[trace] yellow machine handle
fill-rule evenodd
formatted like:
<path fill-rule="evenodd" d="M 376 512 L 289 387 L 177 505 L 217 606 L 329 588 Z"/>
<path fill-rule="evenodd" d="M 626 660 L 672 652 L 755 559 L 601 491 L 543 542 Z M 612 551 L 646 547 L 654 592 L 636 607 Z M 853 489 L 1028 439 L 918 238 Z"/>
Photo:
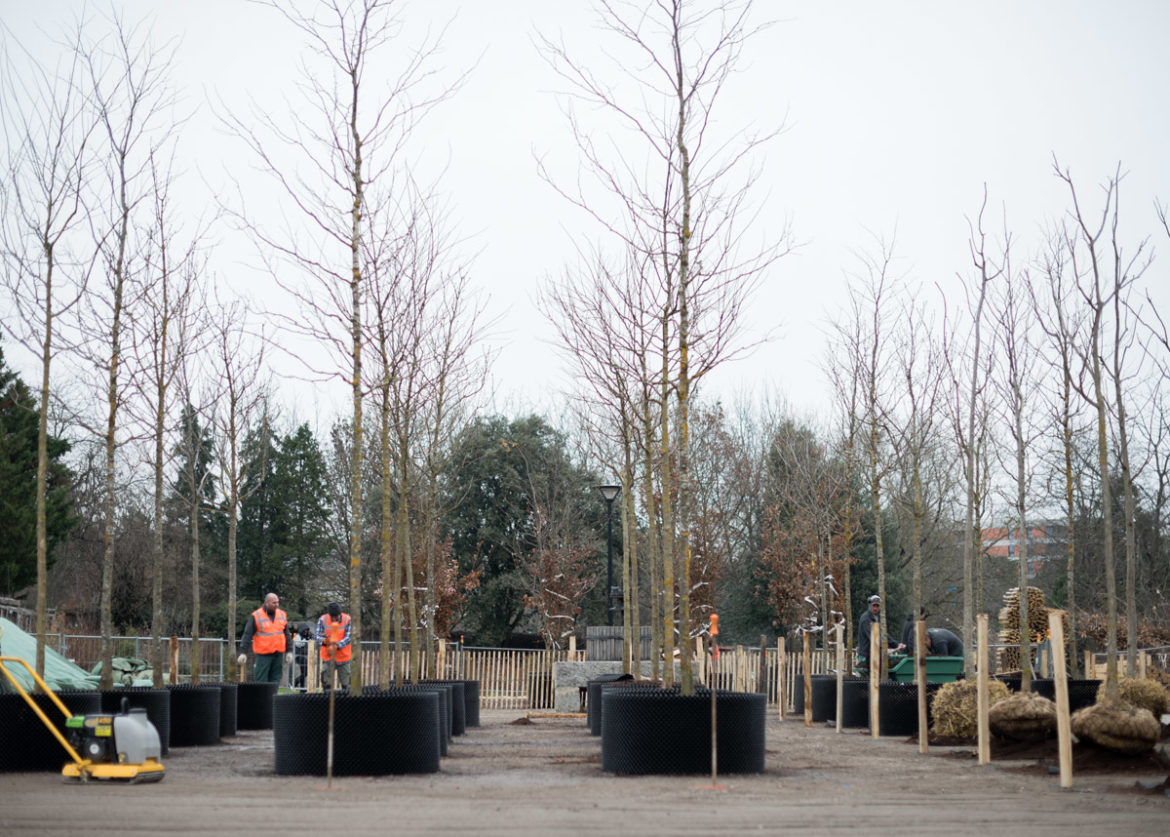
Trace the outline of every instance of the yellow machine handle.
<path fill-rule="evenodd" d="M 80 767 L 86 767 L 90 762 L 79 755 L 17 680 L 8 670 L 6 663 L 20 663 L 29 673 L 42 691 L 49 696 L 67 720 L 73 716 L 54 692 L 27 662 L 23 658 L 11 656 L 0 656 L 0 671 L 61 744 L 72 759 Z"/>

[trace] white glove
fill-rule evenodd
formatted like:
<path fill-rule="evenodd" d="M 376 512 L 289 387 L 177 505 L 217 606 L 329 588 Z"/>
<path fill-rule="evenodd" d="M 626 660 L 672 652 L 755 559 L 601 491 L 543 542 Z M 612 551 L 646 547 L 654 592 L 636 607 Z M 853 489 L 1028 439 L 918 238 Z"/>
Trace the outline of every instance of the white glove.
<path fill-rule="evenodd" d="M 285 654 L 285 662 L 290 665 L 293 661 L 293 655 L 290 651 Z"/>
<path fill-rule="evenodd" d="M 237 659 L 238 666 L 245 666 L 247 658 L 246 654 L 240 654 Z"/>

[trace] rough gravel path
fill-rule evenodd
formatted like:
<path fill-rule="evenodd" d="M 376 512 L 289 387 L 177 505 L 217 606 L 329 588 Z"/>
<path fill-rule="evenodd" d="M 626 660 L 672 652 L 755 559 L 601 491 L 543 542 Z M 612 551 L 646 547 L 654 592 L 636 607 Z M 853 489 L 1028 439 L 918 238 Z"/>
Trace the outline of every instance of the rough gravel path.
<path fill-rule="evenodd" d="M 720 777 L 721 789 L 710 789 L 708 777 L 621 777 L 600 771 L 600 739 L 589 735 L 584 719 L 542 718 L 519 724 L 523 711 L 483 711 L 482 725 L 455 739 L 438 775 L 336 779 L 328 790 L 323 778 L 274 775 L 272 732 L 244 732 L 214 747 L 174 748 L 166 759 L 167 777 L 159 784 L 140 786 L 66 785 L 52 773 L 0 774 L 0 836 L 39 835 L 215 834 L 340 835 L 482 834 L 486 835 L 603 834 L 692 835 L 799 832 L 824 834 L 1085 835 L 1170 835 L 1170 799 L 1132 791 L 1137 780 L 1161 781 L 1166 775 L 1079 776 L 1073 790 L 1060 790 L 1057 779 L 1016 760 L 979 767 L 967 749 L 938 747 L 925 757 L 904 740 L 874 740 L 854 730 L 840 735 L 821 726 L 806 729 L 799 721 L 767 721 L 767 772 L 761 775 Z"/>

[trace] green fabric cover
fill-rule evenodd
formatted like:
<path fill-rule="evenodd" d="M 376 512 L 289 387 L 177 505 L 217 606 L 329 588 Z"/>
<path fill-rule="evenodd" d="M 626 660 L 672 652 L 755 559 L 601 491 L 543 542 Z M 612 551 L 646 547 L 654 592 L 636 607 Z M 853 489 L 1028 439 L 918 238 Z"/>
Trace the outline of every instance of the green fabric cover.
<path fill-rule="evenodd" d="M 46 647 L 44 680 L 52 690 L 75 689 L 94 689 L 98 687 L 100 678 L 86 671 L 68 660 L 51 648 Z M 0 617 L 0 654 L 6 657 L 18 657 L 26 661 L 35 670 L 36 650 L 36 637 L 22 630 L 9 620 Z M 35 683 L 29 671 L 20 663 L 4 663 L 7 670 L 26 691 L 34 688 Z M 7 678 L 0 674 L 0 692 L 14 692 Z"/>

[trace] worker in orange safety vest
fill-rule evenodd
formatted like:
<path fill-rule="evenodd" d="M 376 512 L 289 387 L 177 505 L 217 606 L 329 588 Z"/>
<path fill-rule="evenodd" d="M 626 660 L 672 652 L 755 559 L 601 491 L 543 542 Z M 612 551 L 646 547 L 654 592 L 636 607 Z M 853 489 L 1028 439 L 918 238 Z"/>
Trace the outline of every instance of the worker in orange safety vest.
<path fill-rule="evenodd" d="M 250 644 L 255 657 L 253 679 L 257 682 L 280 682 L 283 674 L 283 662 L 292 663 L 292 641 L 287 614 L 279 608 L 279 597 L 271 592 L 265 596 L 263 604 L 249 616 L 240 642 L 238 663 L 242 668 L 246 662 L 246 653 Z"/>
<path fill-rule="evenodd" d="M 351 618 L 349 614 L 342 611 L 340 604 L 336 602 L 329 602 L 326 613 L 319 618 L 316 630 L 316 640 L 320 644 L 321 674 L 322 687 L 327 690 L 332 688 L 334 668 L 336 671 L 338 688 L 348 690 L 350 682 L 350 666 L 352 657 L 351 628 Z"/>

